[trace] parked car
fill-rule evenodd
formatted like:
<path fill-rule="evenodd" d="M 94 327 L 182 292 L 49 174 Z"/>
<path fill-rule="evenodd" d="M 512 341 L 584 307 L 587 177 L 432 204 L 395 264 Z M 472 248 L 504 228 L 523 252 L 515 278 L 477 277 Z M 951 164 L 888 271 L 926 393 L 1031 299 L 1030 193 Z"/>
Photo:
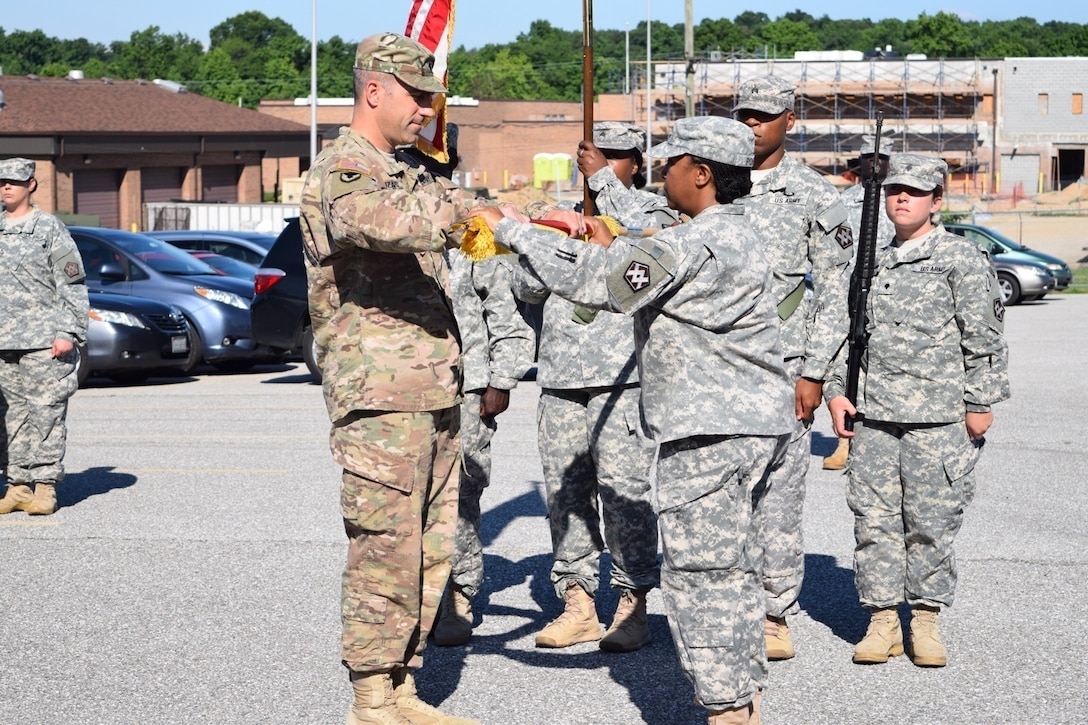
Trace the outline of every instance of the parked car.
<path fill-rule="evenodd" d="M 223 371 L 238 371 L 247 369 L 258 362 L 282 359 L 282 352 L 258 344 L 252 335 L 249 314 L 252 285 L 246 281 L 217 274 L 211 267 L 170 244 L 146 235 L 105 228 L 73 226 L 70 230 L 83 260 L 89 290 L 146 297 L 174 305 L 182 311 L 190 328 L 190 352 L 185 371 L 192 371 L 203 361 Z"/>
<path fill-rule="evenodd" d="M 81 385 L 90 375 L 100 375 L 122 382 L 142 381 L 153 374 L 183 374 L 190 354 L 189 327 L 181 310 L 174 306 L 143 297 L 89 291 L 89 319 L 86 345 L 80 348 L 80 360 L 77 374 Z"/>
<path fill-rule="evenodd" d="M 212 267 L 217 273 L 251 282 L 253 282 L 257 269 L 254 265 L 213 252 L 197 251 L 188 251 L 189 254 Z"/>
<path fill-rule="evenodd" d="M 276 239 L 276 235 L 258 232 L 194 230 L 158 230 L 147 232 L 148 235 L 168 242 L 179 248 L 189 251 L 203 251 L 217 253 L 258 267 Z"/>
<path fill-rule="evenodd" d="M 303 256 L 301 231 L 297 217 L 289 220 L 287 226 L 282 230 L 255 276 L 254 283 L 254 294 L 250 309 L 253 334 L 258 343 L 289 354 L 301 356 L 315 381 L 321 381 L 321 372 L 317 364 L 315 348 L 308 309 L 307 282 Z"/>
<path fill-rule="evenodd" d="M 1055 290 L 1064 290 L 1071 284 L 1073 276 L 1071 269 L 1067 263 L 1058 257 L 1032 249 L 1013 240 L 992 229 L 979 225 L 963 223 L 949 223 L 944 225 L 947 230 L 970 239 L 990 253 L 992 257 L 1007 255 L 1006 259 L 1021 260 L 1026 258 L 1043 263 L 1055 278 Z"/>

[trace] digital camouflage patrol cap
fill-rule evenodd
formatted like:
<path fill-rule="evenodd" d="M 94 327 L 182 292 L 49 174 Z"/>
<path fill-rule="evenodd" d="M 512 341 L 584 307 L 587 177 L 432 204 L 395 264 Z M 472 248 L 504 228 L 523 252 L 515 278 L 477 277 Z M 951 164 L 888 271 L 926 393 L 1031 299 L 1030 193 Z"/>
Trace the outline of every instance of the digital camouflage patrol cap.
<path fill-rule="evenodd" d="M 433 73 L 434 55 L 417 41 L 396 33 L 386 32 L 364 38 L 357 46 L 354 64 L 354 68 L 362 70 L 389 73 L 414 89 L 435 93 L 446 93 L 447 89 Z"/>
<path fill-rule="evenodd" d="M 593 131 L 593 142 L 599 149 L 622 151 L 634 149 L 642 150 L 645 146 L 645 133 L 643 128 L 630 123 L 614 121 L 602 121 L 594 124 Z"/>
<path fill-rule="evenodd" d="M 905 186 L 923 191 L 931 191 L 937 187 L 944 185 L 944 179 L 947 172 L 947 164 L 941 159 L 914 154 L 901 153 L 891 155 L 887 177 L 883 182 L 883 186 L 896 185 Z"/>
<path fill-rule="evenodd" d="M 792 83 L 782 78 L 775 76 L 762 76 L 742 82 L 738 88 L 736 102 L 733 110 L 734 114 L 742 110 L 753 110 L 767 113 L 780 114 L 785 111 L 794 109 L 795 89 Z"/>
<path fill-rule="evenodd" d="M 34 160 L 18 157 L 0 160 L 0 180 L 27 181 L 34 177 L 36 165 Z"/>
<path fill-rule="evenodd" d="M 703 116 L 678 119 L 666 141 L 651 148 L 647 153 L 653 158 L 671 158 L 688 154 L 709 160 L 740 167 L 751 167 L 754 159 L 754 135 L 750 128 L 738 121 L 716 116 Z"/>
<path fill-rule="evenodd" d="M 859 156 L 872 156 L 875 152 L 876 139 L 875 135 L 869 134 L 863 136 L 861 148 Z M 882 135 L 880 139 L 880 146 L 879 155 L 883 157 L 890 157 L 893 152 L 894 139 Z"/>

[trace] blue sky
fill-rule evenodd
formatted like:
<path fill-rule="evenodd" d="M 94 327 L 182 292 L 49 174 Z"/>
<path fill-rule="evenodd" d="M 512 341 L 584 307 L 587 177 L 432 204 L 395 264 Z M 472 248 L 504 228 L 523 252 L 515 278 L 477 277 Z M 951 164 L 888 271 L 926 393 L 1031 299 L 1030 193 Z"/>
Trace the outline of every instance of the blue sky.
<path fill-rule="evenodd" d="M 44 3 L 6 1 L 0 15 L 0 27 L 7 31 L 40 29 L 48 35 L 64 39 L 84 38 L 106 44 L 114 40 L 128 40 L 131 34 L 154 25 L 167 34 L 181 33 L 207 43 L 209 30 L 229 17 L 254 9 L 286 21 L 302 35 L 310 37 L 313 0 L 157 0 L 98 2 L 87 0 L 54 0 Z M 823 0 L 803 4 L 795 0 L 767 0 L 743 5 L 722 0 L 692 0 L 695 23 L 705 17 L 732 18 L 750 8 L 775 18 L 799 8 L 817 17 L 882 19 L 888 16 L 911 20 L 921 13 L 953 12 L 966 20 L 1005 20 L 1028 16 L 1042 23 L 1055 20 L 1088 24 L 1088 3 L 1065 0 L 1038 0 L 1028 5 L 1010 0 L 946 0 L 939 2 L 852 4 Z M 542 18 L 567 31 L 582 29 L 582 0 L 549 0 L 527 3 L 490 0 L 457 0 L 454 45 L 478 47 L 489 42 L 506 43 L 527 30 L 531 21 Z M 356 41 L 372 33 L 387 30 L 403 32 L 411 2 L 407 0 L 317 0 L 317 35 L 321 40 L 337 35 L 347 41 Z M 626 29 L 648 17 L 671 25 L 684 22 L 684 0 L 594 0 L 592 21 L 597 29 Z"/>

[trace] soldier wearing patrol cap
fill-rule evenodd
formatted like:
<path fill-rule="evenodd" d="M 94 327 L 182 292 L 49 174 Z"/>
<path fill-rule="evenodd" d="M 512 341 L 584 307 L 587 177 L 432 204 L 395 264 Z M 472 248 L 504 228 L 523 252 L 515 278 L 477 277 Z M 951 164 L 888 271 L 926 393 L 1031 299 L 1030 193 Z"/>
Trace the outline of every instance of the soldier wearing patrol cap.
<path fill-rule="evenodd" d="M 993 418 L 991 406 L 1009 396 L 1001 295 L 994 270 L 986 252 L 932 221 L 941 206 L 947 165 L 939 159 L 912 154 L 894 154 L 884 183 L 887 213 L 895 225 L 894 243 L 878 252 L 866 311 L 868 346 L 862 361 L 856 406 L 845 397 L 846 355 L 841 353 L 827 385 L 828 402 L 837 434 L 852 439 L 847 501 L 855 517 L 855 582 L 861 604 L 872 613 L 867 633 L 854 649 L 854 663 L 880 663 L 905 652 L 897 607 L 905 601 L 912 609 L 910 651 L 916 666 L 941 667 L 947 663 L 947 651 L 938 634 L 937 619 L 940 609 L 952 605 L 957 576 L 952 545 L 975 489 L 974 469 Z M 844 416 L 857 416 L 853 432 L 844 430 Z"/>
<path fill-rule="evenodd" d="M 64 477 L 63 457 L 66 445 L 66 416 L 68 400 L 77 388 L 78 346 L 85 343 L 88 320 L 88 300 L 81 257 L 64 224 L 32 203 L 31 194 L 36 190 L 35 161 L 24 158 L 11 158 L 0 161 L 0 195 L 3 205 L 0 215 L 0 403 L 6 431 L 1 460 L 8 488 L 0 502 L 0 515 L 19 509 L 33 515 L 51 515 L 56 509 L 55 487 Z"/>
<path fill-rule="evenodd" d="M 888 160 L 893 150 L 894 142 L 893 138 L 881 138 L 879 153 L 876 149 L 875 138 L 872 134 L 863 137 L 859 155 L 854 166 L 862 182 L 874 176 L 881 178 L 887 175 Z M 847 211 L 849 220 L 855 239 L 860 239 L 862 210 L 864 198 L 865 183 L 857 183 L 841 192 L 841 199 Z M 878 208 L 877 237 L 877 248 L 883 248 L 890 243 L 894 235 L 894 226 L 885 211 L 885 194 L 881 190 L 881 202 Z M 845 439 L 840 439 L 834 454 L 823 459 L 823 468 L 827 470 L 840 470 L 844 468 L 848 459 L 849 445 Z M 859 244 L 854 244 L 855 258 Z"/>
<path fill-rule="evenodd" d="M 450 571 L 458 503 L 461 358 L 443 251 L 458 245 L 448 228 L 479 203 L 475 196 L 418 167 L 395 159 L 394 150 L 416 142 L 423 125 L 433 120 L 432 95 L 446 90 L 433 72 L 433 55 L 416 41 L 392 32 L 363 38 L 355 55 L 353 116 L 349 126 L 315 158 L 300 201 L 312 323 L 331 424 L 330 450 L 342 470 L 341 508 L 349 544 L 342 591 L 342 660 L 349 671 L 354 693 L 348 724 L 435 722 L 455 724 L 470 722 L 444 714 L 417 698 L 412 672 L 418 666 Z"/>
<path fill-rule="evenodd" d="M 792 392 L 783 363 L 771 271 L 759 240 L 736 201 L 749 190 L 754 136 L 743 124 L 717 116 L 678 119 L 668 140 L 650 150 L 651 156 L 668 159 L 663 187 L 671 208 L 690 216 L 692 221 L 661 230 L 650 238 L 617 240 L 606 248 L 502 218 L 500 210 L 482 210 L 499 242 L 521 255 L 521 261 L 553 292 L 583 306 L 633 315 L 641 383 L 641 408 L 648 431 L 658 446 L 657 494 L 663 557 L 661 584 L 670 625 L 683 669 L 694 685 L 696 700 L 708 710 L 708 723 L 758 723 L 760 695 L 765 686 L 766 664 L 763 636 L 764 607 L 758 560 L 753 557 L 758 533 L 753 510 L 765 493 L 770 471 L 783 454 L 791 427 Z"/>
<path fill-rule="evenodd" d="M 802 516 L 813 413 L 821 402 L 821 391 L 831 361 L 848 333 L 848 296 L 854 237 L 838 191 L 818 173 L 785 153 L 786 134 L 794 125 L 794 84 L 774 75 L 748 79 L 739 85 L 733 116 L 752 129 L 756 140 L 751 192 L 743 201 L 747 221 L 764 241 L 767 256 L 773 270 L 785 362 L 795 388 L 795 426 L 788 454 L 781 468 L 775 472 L 761 512 L 764 587 L 767 602 L 766 639 L 768 657 L 773 660 L 789 659 L 796 653 L 786 616 L 796 614 L 804 572 Z M 805 294 L 810 279 L 812 295 Z"/>

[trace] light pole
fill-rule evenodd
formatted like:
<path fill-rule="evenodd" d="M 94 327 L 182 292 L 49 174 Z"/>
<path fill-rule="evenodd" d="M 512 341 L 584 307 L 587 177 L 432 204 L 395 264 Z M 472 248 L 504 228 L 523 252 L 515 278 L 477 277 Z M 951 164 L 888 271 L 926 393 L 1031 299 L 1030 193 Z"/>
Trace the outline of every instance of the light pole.
<path fill-rule="evenodd" d="M 994 67 L 992 71 L 993 77 L 992 106 L 992 129 L 991 168 L 990 193 L 991 197 L 996 197 L 997 193 L 997 130 L 998 110 L 997 106 L 998 100 L 998 68 Z"/>

